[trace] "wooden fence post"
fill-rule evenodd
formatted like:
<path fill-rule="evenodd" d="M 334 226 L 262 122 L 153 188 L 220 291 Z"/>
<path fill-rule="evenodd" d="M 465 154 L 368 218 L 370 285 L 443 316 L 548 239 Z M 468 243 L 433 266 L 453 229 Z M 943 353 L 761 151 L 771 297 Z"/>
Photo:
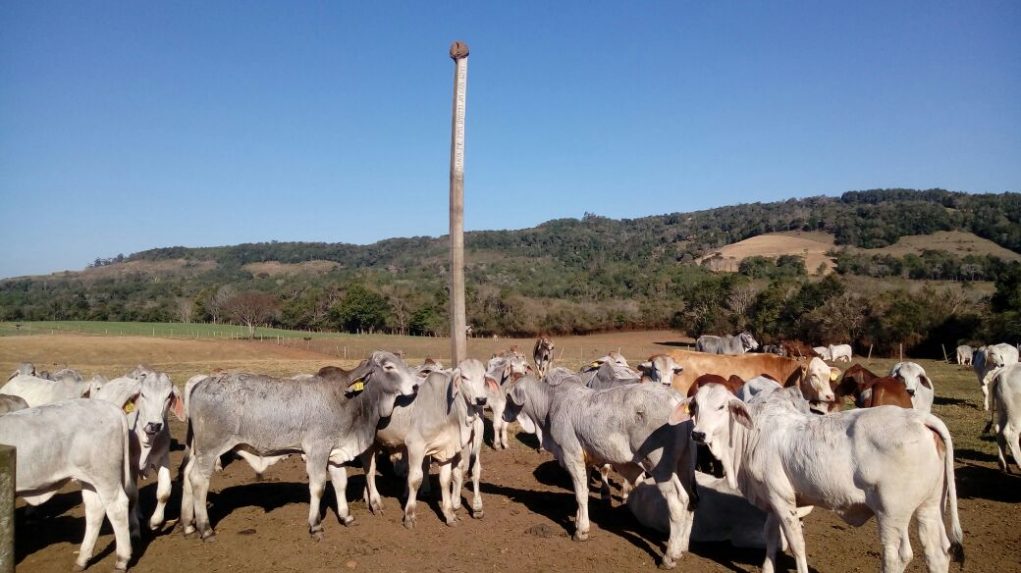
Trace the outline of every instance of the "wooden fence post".
<path fill-rule="evenodd" d="M 15 573 L 15 547 L 14 543 L 15 533 L 14 511 L 15 507 L 16 475 L 16 449 L 12 446 L 0 444 L 0 573 Z"/>

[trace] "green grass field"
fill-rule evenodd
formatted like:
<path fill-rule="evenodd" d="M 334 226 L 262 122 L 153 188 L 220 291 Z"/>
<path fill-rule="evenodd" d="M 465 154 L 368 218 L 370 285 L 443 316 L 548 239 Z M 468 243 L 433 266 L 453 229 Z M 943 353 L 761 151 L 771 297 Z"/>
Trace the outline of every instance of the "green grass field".
<path fill-rule="evenodd" d="M 117 336 L 149 336 L 178 338 L 201 338 L 234 339 L 249 338 L 248 327 L 225 324 L 196 323 L 192 324 L 178 323 L 110 322 L 86 321 L 36 321 L 32 322 L 0 322 L 0 336 L 7 336 L 23 334 L 41 334 L 72 333 Z M 296 338 L 341 338 L 358 336 L 344 333 L 312 332 L 260 327 L 255 330 L 255 339 Z"/>

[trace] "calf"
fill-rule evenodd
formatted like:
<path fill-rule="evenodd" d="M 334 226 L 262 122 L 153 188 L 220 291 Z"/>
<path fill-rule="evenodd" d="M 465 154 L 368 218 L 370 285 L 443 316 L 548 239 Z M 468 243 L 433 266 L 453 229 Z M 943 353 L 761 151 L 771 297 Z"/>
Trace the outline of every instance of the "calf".
<path fill-rule="evenodd" d="M 973 356 L 972 366 L 978 378 L 984 399 L 984 409 L 989 411 L 991 407 L 991 395 L 994 390 L 990 388 L 999 370 L 1019 362 L 1019 353 L 1017 348 L 1007 343 L 1000 343 L 978 349 Z M 995 411 L 991 412 L 991 418 L 984 431 L 988 432 L 993 423 Z"/>
<path fill-rule="evenodd" d="M 818 356 L 812 347 L 805 343 L 797 340 L 790 341 L 781 341 L 781 346 L 783 349 L 785 357 L 786 356 L 794 358 L 809 358 Z"/>
<path fill-rule="evenodd" d="M 408 463 L 407 496 L 403 519 L 404 527 L 413 528 L 416 523 L 417 493 L 423 479 L 423 464 L 429 457 L 440 465 L 441 509 L 447 525 L 455 525 L 457 521 L 454 511 L 460 504 L 460 485 L 464 467 L 462 460 L 470 462 L 474 490 L 473 517 L 481 517 L 483 510 L 479 487 L 481 469 L 478 447 L 481 442 L 482 424 L 480 416 L 487 401 L 486 385 L 496 386 L 496 382 L 487 377 L 483 365 L 476 359 L 466 359 L 451 374 L 433 373 L 420 385 L 415 396 L 398 398 L 389 419 L 377 429 L 374 444 L 362 456 L 366 471 L 367 502 L 372 513 L 382 512 L 382 505 L 375 481 L 375 451 L 382 450 L 401 453 Z M 453 493 L 457 503 L 450 501 Z M 452 477 L 454 488 L 451 492 Z"/>
<path fill-rule="evenodd" d="M 813 347 L 813 351 L 815 352 L 817 356 L 824 360 L 830 361 L 833 360 L 829 347 L 825 346 L 820 346 L 816 347 Z"/>
<path fill-rule="evenodd" d="M 947 572 L 950 555 L 963 560 L 962 534 L 958 512 L 951 436 L 944 423 L 933 415 L 905 409 L 880 407 L 840 412 L 825 416 L 811 416 L 808 403 L 794 388 L 774 392 L 758 404 L 745 404 L 718 385 L 706 385 L 692 400 L 694 440 L 707 444 L 726 469 L 728 483 L 767 514 L 765 571 L 774 572 L 776 553 L 782 534 L 794 555 L 799 573 L 809 573 L 799 508 L 818 506 L 832 509 L 848 523 L 859 527 L 875 514 L 878 522 L 884 572 L 902 572 L 912 557 L 908 529 L 912 515 L 917 518 L 919 535 L 929 572 Z M 686 420 L 683 403 L 675 410 L 670 422 Z M 949 540 L 944 523 L 944 513 L 949 508 L 951 528 Z"/>
<path fill-rule="evenodd" d="M 840 344 L 836 345 L 829 345 L 828 349 L 831 361 L 840 361 L 851 362 L 853 355 L 853 350 L 850 344 Z"/>
<path fill-rule="evenodd" d="M 696 348 L 699 352 L 703 352 L 712 354 L 739 355 L 752 351 L 758 348 L 759 344 L 750 333 L 746 331 L 736 335 L 726 335 L 722 336 L 710 335 L 700 335 L 696 341 Z"/>
<path fill-rule="evenodd" d="M 924 412 L 930 412 L 934 399 L 934 386 L 924 369 L 919 364 L 912 362 L 899 362 L 891 369 L 890 376 L 894 377 L 902 382 L 909 396 L 914 409 Z"/>
<path fill-rule="evenodd" d="M 0 388 L 0 394 L 4 394 L 21 397 L 30 407 L 34 407 L 64 400 L 94 396 L 106 381 L 100 375 L 87 382 L 66 377 L 53 380 L 18 373 Z"/>
<path fill-rule="evenodd" d="M 166 373 L 158 373 L 148 368 L 140 366 L 128 376 L 111 380 L 96 394 L 95 399 L 109 401 L 126 411 L 129 429 L 131 463 L 137 479 L 147 477 L 149 470 L 157 471 L 156 505 L 148 526 L 154 531 L 163 525 L 165 508 L 172 489 L 169 454 L 171 443 L 168 415 L 171 411 L 181 421 L 186 421 L 184 413 L 184 403 L 180 393 Z"/>
<path fill-rule="evenodd" d="M 1021 469 L 1021 445 L 1018 440 L 1021 435 L 1021 365 L 1016 364 L 1004 368 L 998 371 L 995 376 L 996 380 L 993 386 L 993 397 L 997 414 L 996 433 L 998 452 L 998 460 L 1001 468 L 1005 473 L 1010 473 L 1005 452 L 1009 449 L 1016 465 Z"/>
<path fill-rule="evenodd" d="M 647 361 L 638 365 L 638 369 L 642 374 L 642 382 L 654 382 L 659 383 L 667 387 L 673 387 L 674 378 L 682 373 L 684 369 L 683 366 L 676 362 L 673 357 L 665 354 L 656 354 L 649 357 Z"/>
<path fill-rule="evenodd" d="M 533 349 L 533 358 L 539 376 L 544 376 L 549 370 L 554 359 L 554 353 L 555 347 L 551 338 L 547 335 L 543 333 L 537 340 Z"/>
<path fill-rule="evenodd" d="M 970 345 L 964 344 L 956 347 L 956 360 L 959 365 L 971 365 L 972 363 L 973 355 L 975 351 Z"/>
<path fill-rule="evenodd" d="M 609 463 L 632 483 L 644 472 L 650 476 L 665 498 L 669 513 L 669 537 L 661 567 L 674 568 L 676 561 L 687 548 L 691 529 L 694 492 L 694 449 L 690 441 L 690 422 L 673 427 L 666 422 L 681 400 L 678 394 L 660 385 L 644 384 L 620 386 L 603 390 L 593 390 L 574 380 L 564 377 L 546 384 L 526 375 L 509 390 L 505 420 L 510 421 L 523 412 L 542 426 L 544 445 L 571 475 L 578 506 L 574 539 L 578 541 L 588 540 L 589 533 L 587 468 L 592 464 Z"/>
<path fill-rule="evenodd" d="M 395 397 L 412 395 L 417 385 L 415 376 L 400 358 L 388 352 L 376 351 L 369 359 L 362 392 L 352 397 L 347 396 L 347 387 L 318 378 L 307 380 L 282 380 L 250 374 L 225 374 L 187 382 L 185 398 L 189 427 L 188 456 L 184 464 L 181 518 L 186 536 L 198 531 L 203 540 L 215 535 L 207 515 L 206 502 L 210 479 L 219 456 L 232 451 L 245 452 L 248 463 L 295 453 L 304 453 L 310 489 L 309 530 L 315 540 L 323 539 L 320 504 L 328 474 L 336 493 L 339 519 L 344 525 L 351 522 L 346 496 L 347 475 L 343 464 L 357 457 L 372 445 L 379 420 L 393 414 Z"/>
<path fill-rule="evenodd" d="M 903 381 L 891 376 L 885 377 L 878 376 L 859 364 L 855 364 L 846 370 L 836 386 L 836 403 L 839 404 L 845 396 L 853 397 L 855 403 L 858 408 L 869 408 L 884 405 L 896 406 L 911 409 L 913 405 L 911 397 Z"/>
<path fill-rule="evenodd" d="M 74 399 L 18 411 L 0 416 L 0 442 L 17 448 L 16 494 L 35 507 L 54 496 L 64 485 L 73 480 L 82 484 L 81 492 L 85 513 L 85 532 L 74 567 L 78 571 L 85 570 L 92 555 L 105 515 L 112 526 L 116 542 L 116 570 L 125 570 L 132 555 L 131 537 L 139 537 L 138 524 L 131 507 L 137 502 L 137 491 L 130 462 L 127 421 L 120 408 L 105 402 L 80 399 Z"/>
<path fill-rule="evenodd" d="M 530 368 L 525 359 L 516 353 L 506 353 L 493 357 L 486 363 L 486 377 L 492 379 L 496 386 L 486 383 L 486 390 L 487 406 L 493 411 L 493 427 L 494 431 L 493 444 L 494 449 L 509 448 L 508 433 L 509 424 L 503 420 L 503 414 L 506 404 L 506 388 L 528 372 Z"/>

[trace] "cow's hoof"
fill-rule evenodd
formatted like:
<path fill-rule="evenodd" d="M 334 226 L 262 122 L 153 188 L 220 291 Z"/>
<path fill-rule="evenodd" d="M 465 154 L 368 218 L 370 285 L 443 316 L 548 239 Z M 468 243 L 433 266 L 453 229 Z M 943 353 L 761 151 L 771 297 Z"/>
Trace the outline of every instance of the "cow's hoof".
<path fill-rule="evenodd" d="M 126 571 L 128 567 L 128 561 L 124 560 L 126 561 L 116 563 L 113 569 L 114 573 L 122 573 Z"/>
<path fill-rule="evenodd" d="M 657 568 L 664 570 L 670 570 L 676 568 L 676 561 L 665 556 L 664 557 L 659 564 Z"/>
<path fill-rule="evenodd" d="M 349 515 L 341 518 L 340 519 L 340 523 L 345 526 L 347 526 L 351 525 L 354 521 L 355 520 L 353 516 Z"/>
<path fill-rule="evenodd" d="M 79 573 L 85 570 L 87 565 L 83 565 L 76 563 L 72 566 L 72 572 L 77 573 Z"/>
<path fill-rule="evenodd" d="M 456 517 L 452 517 L 445 520 L 447 526 L 450 527 L 455 527 L 458 525 L 459 521 Z"/>
<path fill-rule="evenodd" d="M 573 541 L 582 542 L 589 540 L 589 532 L 584 532 L 576 531 L 573 537 Z"/>
<path fill-rule="evenodd" d="M 403 526 L 408 529 L 414 529 L 416 521 L 414 517 L 406 517 L 402 521 Z"/>
<path fill-rule="evenodd" d="M 201 536 L 201 540 L 206 543 L 212 543 L 216 541 L 216 535 L 214 531 L 210 530 L 202 533 Z"/>
<path fill-rule="evenodd" d="M 471 513 L 471 517 L 474 519 L 483 519 L 484 515 L 484 510 L 480 508 L 481 509 L 473 510 Z"/>
<path fill-rule="evenodd" d="M 324 537 L 325 537 L 324 533 L 321 529 L 320 531 L 313 532 L 312 531 L 311 536 L 314 541 L 319 542 L 323 541 Z"/>

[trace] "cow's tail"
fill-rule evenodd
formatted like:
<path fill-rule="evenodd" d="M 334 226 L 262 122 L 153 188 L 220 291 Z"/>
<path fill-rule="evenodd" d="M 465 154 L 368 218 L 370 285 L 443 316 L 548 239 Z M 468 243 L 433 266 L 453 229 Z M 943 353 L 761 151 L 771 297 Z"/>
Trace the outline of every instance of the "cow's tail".
<path fill-rule="evenodd" d="M 924 424 L 932 431 L 939 435 L 944 443 L 946 449 L 944 463 L 944 493 L 945 497 L 942 505 L 944 512 L 949 508 L 951 524 L 949 539 L 951 543 L 950 554 L 953 560 L 960 563 L 962 568 L 964 563 L 963 532 L 960 521 L 957 498 L 956 483 L 954 475 L 954 453 L 951 435 L 945 424 L 935 416 L 929 413 Z"/>
<path fill-rule="evenodd" d="M 192 455 L 194 433 L 192 419 L 190 411 L 190 396 L 193 390 L 202 382 L 210 378 L 205 375 L 198 375 L 192 377 L 186 382 L 183 396 L 185 417 L 186 421 L 186 435 L 184 456 L 179 467 L 178 478 L 182 480 L 184 469 L 187 465 Z"/>
<path fill-rule="evenodd" d="M 129 512 L 135 512 L 137 509 L 138 497 L 138 490 L 135 467 L 131 459 L 130 434 L 130 430 L 128 426 L 127 416 L 121 414 L 120 419 L 122 434 L 123 462 L 122 475 L 124 489 L 129 501 Z"/>

